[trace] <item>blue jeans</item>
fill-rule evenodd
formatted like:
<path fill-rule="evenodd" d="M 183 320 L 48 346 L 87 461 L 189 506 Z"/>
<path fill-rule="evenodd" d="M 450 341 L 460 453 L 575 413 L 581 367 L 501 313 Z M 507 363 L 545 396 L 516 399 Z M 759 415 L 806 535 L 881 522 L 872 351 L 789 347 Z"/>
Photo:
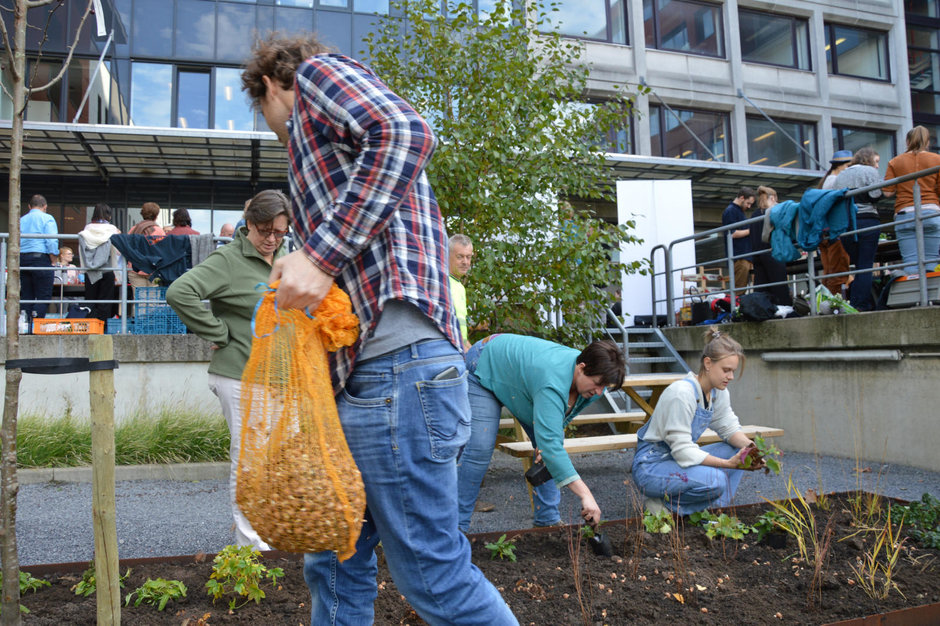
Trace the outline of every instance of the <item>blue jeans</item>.
<path fill-rule="evenodd" d="M 672 458 L 665 443 L 638 447 L 632 468 L 633 480 L 644 496 L 664 500 L 664 504 L 673 512 L 684 515 L 711 508 L 723 508 L 731 505 L 745 470 L 717 468 L 703 465 L 696 465 L 683 469 Z M 702 446 L 702 450 L 720 458 L 730 458 L 738 449 L 726 443 L 721 442 Z"/>
<path fill-rule="evenodd" d="M 472 417 L 469 440 L 459 456 L 458 473 L 459 528 L 464 532 L 468 531 L 481 484 L 489 466 L 497 437 L 502 405 L 493 393 L 482 386 L 474 373 L 468 371 L 468 395 Z M 561 495 L 552 479 L 533 489 L 534 521 L 535 526 L 548 526 L 560 521 L 559 507 Z M 467 354 L 468 366 L 473 370 L 478 356 L 477 343 Z M 534 441 L 532 429 L 522 425 L 530 439 Z"/>
<path fill-rule="evenodd" d="M 393 581 L 419 615 L 430 624 L 466 624 L 495 625 L 518 624 L 499 593 L 470 561 L 470 544 L 457 527 L 457 475 L 455 458 L 469 435 L 469 412 L 464 362 L 457 350 L 444 339 L 416 343 L 396 352 L 357 364 L 336 402 L 346 440 L 363 478 L 367 499 L 367 511 L 354 556 L 340 563 L 334 551 L 305 554 L 304 575 L 312 596 L 311 625 L 358 625 L 374 623 L 374 601 L 377 595 L 375 546 L 381 541 Z M 453 365 L 462 376 L 438 381 L 433 378 Z"/>
<path fill-rule="evenodd" d="M 936 260 L 940 251 L 940 210 L 923 208 L 921 212 L 923 227 L 924 249 L 927 271 L 931 271 L 936 264 Z M 915 221 L 904 224 L 895 224 L 895 230 L 900 253 L 905 264 L 904 271 L 908 274 L 914 274 L 918 272 L 917 265 L 918 260 L 915 227 Z M 895 221 L 913 217 L 913 212 L 895 214 Z"/>
<path fill-rule="evenodd" d="M 841 240 L 856 270 L 869 269 L 873 267 L 879 240 L 880 230 L 875 229 L 855 235 L 843 235 Z M 870 311 L 874 309 L 875 303 L 871 293 L 873 281 L 872 272 L 855 275 L 850 287 L 850 304 L 860 311 Z M 857 229 L 878 226 L 881 222 L 877 217 L 860 214 L 857 218 Z"/>

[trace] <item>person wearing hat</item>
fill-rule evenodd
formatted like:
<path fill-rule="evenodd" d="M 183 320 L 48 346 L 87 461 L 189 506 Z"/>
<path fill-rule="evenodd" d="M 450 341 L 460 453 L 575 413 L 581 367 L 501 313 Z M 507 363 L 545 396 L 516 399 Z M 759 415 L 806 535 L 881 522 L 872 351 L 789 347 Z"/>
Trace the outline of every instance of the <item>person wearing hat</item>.
<path fill-rule="evenodd" d="M 825 239 L 818 246 L 819 256 L 825 274 L 831 274 L 849 271 L 850 258 L 839 239 L 832 241 Z M 821 189 L 834 189 L 836 179 L 851 163 L 853 156 L 852 152 L 848 150 L 836 150 L 830 160 L 830 167 L 817 186 Z M 824 277 L 821 283 L 833 294 L 842 295 L 843 287 L 848 285 L 850 278 L 847 276 L 831 277 Z"/>

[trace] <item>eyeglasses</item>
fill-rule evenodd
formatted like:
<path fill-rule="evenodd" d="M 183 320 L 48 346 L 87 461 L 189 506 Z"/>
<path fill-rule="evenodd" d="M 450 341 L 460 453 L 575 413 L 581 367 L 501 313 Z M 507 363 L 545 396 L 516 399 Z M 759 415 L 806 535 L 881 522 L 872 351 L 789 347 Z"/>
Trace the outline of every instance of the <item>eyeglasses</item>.
<path fill-rule="evenodd" d="M 256 228 L 257 233 L 264 239 L 266 239 L 272 236 L 277 240 L 283 239 L 289 232 L 288 230 L 260 229 L 262 228 Z"/>

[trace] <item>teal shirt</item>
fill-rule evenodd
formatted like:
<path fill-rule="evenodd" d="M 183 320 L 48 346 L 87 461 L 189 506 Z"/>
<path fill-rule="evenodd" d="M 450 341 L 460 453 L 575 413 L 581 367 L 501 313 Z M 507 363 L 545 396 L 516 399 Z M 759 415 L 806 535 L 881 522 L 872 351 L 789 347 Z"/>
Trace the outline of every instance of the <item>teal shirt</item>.
<path fill-rule="evenodd" d="M 496 397 L 521 423 L 531 427 L 545 463 L 559 488 L 580 478 L 564 448 L 564 430 L 569 421 L 598 397 L 587 400 L 579 395 L 570 414 L 565 415 L 577 357 L 581 353 L 574 349 L 541 339 L 511 334 L 500 334 L 488 342 L 482 350 L 475 373 L 483 387 L 491 391 Z"/>
<path fill-rule="evenodd" d="M 218 346 L 213 352 L 208 372 L 239 380 L 249 356 L 252 342 L 251 321 L 255 307 L 262 294 L 256 287 L 259 282 L 266 284 L 272 268 L 247 238 L 247 227 L 240 227 L 231 242 L 218 248 L 203 261 L 174 281 L 167 290 L 167 301 L 187 327 L 198 336 Z M 275 259 L 284 253 L 285 247 L 282 243 L 275 254 Z M 201 300 L 209 300 L 211 309 L 206 309 Z"/>

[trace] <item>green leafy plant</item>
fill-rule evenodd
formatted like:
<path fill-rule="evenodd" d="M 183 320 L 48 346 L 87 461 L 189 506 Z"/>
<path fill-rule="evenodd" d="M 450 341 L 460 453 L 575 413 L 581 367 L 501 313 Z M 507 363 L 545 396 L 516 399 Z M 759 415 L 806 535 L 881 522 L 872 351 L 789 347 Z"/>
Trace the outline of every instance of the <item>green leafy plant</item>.
<path fill-rule="evenodd" d="M 903 513 L 895 531 L 889 503 L 887 517 L 880 529 L 876 531 L 876 536 L 870 548 L 858 557 L 856 564 L 850 566 L 857 578 L 858 584 L 872 599 L 885 600 L 893 589 L 904 596 L 894 580 L 894 576 L 902 550 L 906 538 L 900 538 L 904 522 Z"/>
<path fill-rule="evenodd" d="M 589 539 L 593 538 L 596 534 L 593 527 L 589 525 L 582 525 L 580 528 L 580 532 L 582 539 Z"/>
<path fill-rule="evenodd" d="M 51 583 L 45 580 L 37 578 L 27 572 L 19 571 L 19 588 L 21 596 L 27 592 L 31 591 L 35 593 L 41 588 L 50 586 Z M 30 612 L 25 606 L 20 605 L 20 612 L 26 614 Z M 0 572 L 0 586 L 2 586 L 2 572 Z M 2 606 L 0 606 L 0 611 L 2 611 Z"/>
<path fill-rule="evenodd" d="M 149 579 L 141 586 L 127 595 L 125 601 L 125 605 L 129 605 L 134 594 L 138 596 L 133 606 L 139 606 L 142 602 L 152 606 L 157 605 L 158 610 L 162 612 L 169 600 L 186 597 L 187 588 L 181 581 L 158 578 L 156 579 Z"/>
<path fill-rule="evenodd" d="M 762 460 L 765 466 L 765 473 L 773 472 L 776 476 L 780 473 L 781 465 L 779 460 L 782 453 L 772 442 L 766 441 L 763 437 L 757 434 L 752 442 L 755 451 L 745 457 L 742 461 L 742 466 L 747 469 L 756 463 Z"/>
<path fill-rule="evenodd" d="M 924 547 L 940 549 L 940 499 L 924 492 L 920 501 L 913 501 L 909 505 L 900 507 L 908 526 L 908 534 Z"/>
<path fill-rule="evenodd" d="M 616 140 L 607 138 L 624 130 L 631 116 L 633 92 L 649 93 L 647 88 L 615 85 L 603 103 L 587 104 L 591 66 L 583 60 L 584 43 L 558 32 L 548 5 L 536 7 L 498 0 L 481 12 L 470 2 L 448 3 L 446 12 L 433 0 L 393 1 L 387 14 L 378 17 L 379 29 L 365 37 L 366 54 L 378 75 L 432 124 L 439 143 L 427 172 L 450 232 L 466 233 L 475 243 L 474 267 L 467 277 L 469 316 L 480 330 L 471 329 L 471 340 L 484 333 L 515 332 L 534 334 L 570 345 L 582 342 L 584 330 L 592 328 L 616 296 L 594 286 L 620 284 L 622 275 L 644 270 L 641 262 L 624 263 L 612 258 L 609 251 L 637 241 L 631 230 L 635 223 L 609 224 L 591 214 L 592 206 L 616 200 L 605 156 Z M 544 311 L 559 311 L 566 324 L 554 325 Z"/>
<path fill-rule="evenodd" d="M 756 539 L 759 543 L 769 533 L 775 530 L 785 531 L 785 518 L 779 513 L 775 511 L 767 511 L 760 516 L 751 527 L 752 532 L 756 534 Z"/>
<path fill-rule="evenodd" d="M 507 536 L 505 533 L 495 542 L 485 544 L 485 547 L 491 551 L 491 560 L 496 558 L 497 556 L 501 559 L 505 558 L 513 562 L 516 562 L 514 538 L 507 540 Z"/>
<path fill-rule="evenodd" d="M 207 593 L 213 596 L 213 602 L 223 596 L 235 594 L 229 601 L 229 609 L 233 610 L 253 600 L 258 603 L 266 596 L 260 585 L 264 578 L 269 578 L 272 584 L 276 584 L 277 578 L 283 577 L 283 570 L 279 568 L 267 568 L 257 560 L 262 554 L 250 546 L 237 546 L 231 545 L 226 547 L 216 555 L 210 579 L 206 584 Z M 247 598 L 241 605 L 237 604 L 239 596 Z"/>
<path fill-rule="evenodd" d="M 667 534 L 671 532 L 674 526 L 674 520 L 671 513 L 667 510 L 663 510 L 656 513 L 652 513 L 648 511 L 644 511 L 643 521 L 644 527 L 649 534 Z"/>
<path fill-rule="evenodd" d="M 722 513 L 718 515 L 707 511 L 691 513 L 690 520 L 693 524 L 697 524 L 704 527 L 706 535 L 709 539 L 713 539 L 718 536 L 736 540 L 742 540 L 745 535 L 753 531 L 752 527 L 741 522 L 738 518 Z"/>
<path fill-rule="evenodd" d="M 96 572 L 93 560 L 82 574 L 82 579 L 75 585 L 71 589 L 78 595 L 86 597 L 96 593 Z M 132 569 L 128 568 L 123 576 L 119 576 L 119 586 L 123 589 Z"/>

